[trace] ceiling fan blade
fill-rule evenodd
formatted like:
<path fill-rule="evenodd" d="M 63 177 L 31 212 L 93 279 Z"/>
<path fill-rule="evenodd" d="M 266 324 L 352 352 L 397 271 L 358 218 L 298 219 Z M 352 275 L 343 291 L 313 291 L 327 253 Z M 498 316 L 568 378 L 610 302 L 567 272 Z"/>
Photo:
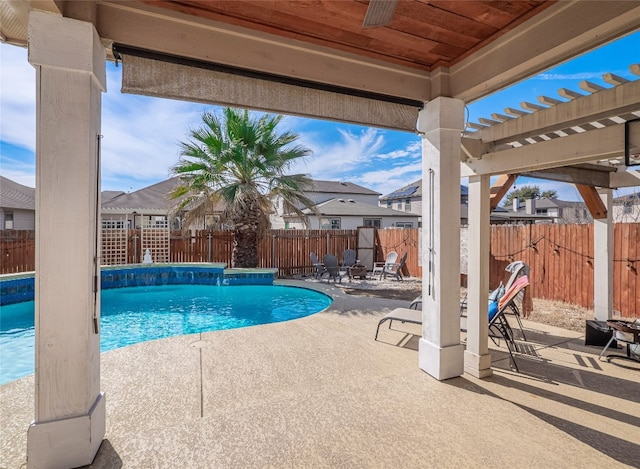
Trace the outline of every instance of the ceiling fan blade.
<path fill-rule="evenodd" d="M 363 23 L 363 28 L 372 28 L 386 25 L 391 20 L 399 0 L 370 0 Z"/>

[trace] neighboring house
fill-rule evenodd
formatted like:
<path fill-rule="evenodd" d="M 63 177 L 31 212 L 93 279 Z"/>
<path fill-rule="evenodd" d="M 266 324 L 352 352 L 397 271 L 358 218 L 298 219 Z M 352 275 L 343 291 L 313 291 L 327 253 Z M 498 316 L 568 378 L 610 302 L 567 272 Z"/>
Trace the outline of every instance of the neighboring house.
<path fill-rule="evenodd" d="M 619 197 L 613 199 L 613 219 L 615 222 L 630 223 L 640 223 L 640 192 L 631 194 Z"/>
<path fill-rule="evenodd" d="M 129 193 L 123 193 L 103 202 L 101 207 L 102 223 L 102 228 L 136 228 L 154 226 L 159 227 L 168 226 L 171 209 L 176 205 L 177 201 L 169 199 L 168 194 L 179 184 L 179 178 L 175 177 Z M 179 228 L 180 224 L 178 219 L 172 219 L 171 228 Z"/>
<path fill-rule="evenodd" d="M 35 189 L 17 183 L 7 178 L 0 176 L 0 230 L 35 230 Z"/>
<path fill-rule="evenodd" d="M 550 222 L 561 224 L 578 224 L 591 223 L 593 219 L 587 207 L 583 202 L 565 201 L 557 199 L 542 198 L 540 199 L 529 199 L 523 204 L 515 200 L 511 211 L 508 207 L 503 207 L 507 212 L 516 213 L 523 215 L 536 215 L 551 218 Z"/>
<path fill-rule="evenodd" d="M 497 207 L 490 215 L 490 224 L 494 225 L 501 224 L 531 224 L 543 222 L 552 222 L 546 215 L 526 214 L 528 213 L 510 211 L 502 207 Z M 468 225 L 468 205 L 464 203 L 461 207 L 461 225 L 465 226 Z"/>
<path fill-rule="evenodd" d="M 304 194 L 313 202 L 317 205 L 325 203 L 334 199 L 352 200 L 357 203 L 358 207 L 365 205 L 370 205 L 377 206 L 380 193 L 350 182 L 342 182 L 318 180 L 313 180 L 313 186 Z M 271 217 L 271 224 L 273 229 L 294 228 L 292 227 L 301 228 L 301 221 L 291 214 L 285 214 L 282 199 L 278 198 L 275 202 L 275 210 Z"/>
<path fill-rule="evenodd" d="M 355 229 L 362 226 L 373 226 L 377 228 L 388 228 L 392 227 L 409 228 L 418 228 L 418 215 L 385 208 L 374 204 L 357 201 L 353 199 L 333 198 L 318 204 L 314 207 L 315 211 L 308 209 L 304 209 L 305 217 L 304 221 L 294 215 L 285 215 L 284 218 L 287 228 L 302 229 Z"/>
<path fill-rule="evenodd" d="M 101 194 L 101 203 L 103 204 L 112 200 L 120 196 L 125 194 L 125 192 L 121 191 L 102 191 Z"/>
<path fill-rule="evenodd" d="M 417 215 L 421 217 L 422 213 L 422 180 L 417 180 L 389 194 L 380 197 L 379 202 L 379 206 Z M 460 187 L 460 201 L 462 205 L 462 211 L 461 222 L 466 225 L 466 211 L 464 208 L 468 202 L 468 188 L 462 184 Z M 418 226 L 421 226 L 421 218 L 420 218 Z"/>
<path fill-rule="evenodd" d="M 187 211 L 188 207 L 180 213 L 174 213 L 174 209 L 182 199 L 170 199 L 169 195 L 180 182 L 178 177 L 171 178 L 129 193 L 111 191 L 102 193 L 103 200 L 101 210 L 103 228 L 113 228 L 168 227 L 172 229 L 182 229 L 182 224 L 181 214 Z M 194 230 L 203 229 L 218 228 L 222 208 L 216 207 L 199 222 L 192 223 L 189 228 Z"/>

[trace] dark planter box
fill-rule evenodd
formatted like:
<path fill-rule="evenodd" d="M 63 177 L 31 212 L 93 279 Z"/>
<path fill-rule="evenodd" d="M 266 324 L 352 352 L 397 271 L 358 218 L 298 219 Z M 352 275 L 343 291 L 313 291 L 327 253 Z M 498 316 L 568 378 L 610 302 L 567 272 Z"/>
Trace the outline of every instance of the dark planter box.
<path fill-rule="evenodd" d="M 604 346 L 608 343 L 612 336 L 613 332 L 606 322 L 607 321 L 588 320 L 586 321 L 585 340 L 585 345 Z M 617 347 L 617 343 L 614 339 L 610 346 L 615 349 Z"/>

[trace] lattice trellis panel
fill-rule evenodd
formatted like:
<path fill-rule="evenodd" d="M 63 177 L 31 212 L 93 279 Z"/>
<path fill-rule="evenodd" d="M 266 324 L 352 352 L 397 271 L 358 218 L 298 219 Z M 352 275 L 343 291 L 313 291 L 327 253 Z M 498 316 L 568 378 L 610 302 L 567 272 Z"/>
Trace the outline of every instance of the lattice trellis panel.
<path fill-rule="evenodd" d="M 153 263 L 168 263 L 170 260 L 170 229 L 167 218 L 152 216 L 145 219 L 141 229 L 141 256 L 143 261 L 148 248 L 150 252 Z"/>
<path fill-rule="evenodd" d="M 128 232 L 126 219 L 124 216 L 102 220 L 102 232 L 101 265 L 123 265 L 127 263 L 127 253 L 128 245 L 127 238 Z"/>

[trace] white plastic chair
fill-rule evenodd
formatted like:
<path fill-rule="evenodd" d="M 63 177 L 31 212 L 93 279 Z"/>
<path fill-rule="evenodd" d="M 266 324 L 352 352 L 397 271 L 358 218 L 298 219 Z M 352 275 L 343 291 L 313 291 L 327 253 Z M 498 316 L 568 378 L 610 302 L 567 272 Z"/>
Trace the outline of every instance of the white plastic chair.
<path fill-rule="evenodd" d="M 384 262 L 375 262 L 373 267 L 372 274 L 374 277 L 376 274 L 380 275 L 380 279 L 382 279 L 382 276 L 385 271 L 390 269 L 394 266 L 397 260 L 398 255 L 396 251 L 390 251 L 387 255 Z"/>

